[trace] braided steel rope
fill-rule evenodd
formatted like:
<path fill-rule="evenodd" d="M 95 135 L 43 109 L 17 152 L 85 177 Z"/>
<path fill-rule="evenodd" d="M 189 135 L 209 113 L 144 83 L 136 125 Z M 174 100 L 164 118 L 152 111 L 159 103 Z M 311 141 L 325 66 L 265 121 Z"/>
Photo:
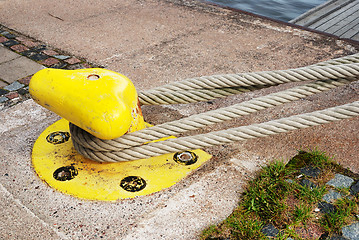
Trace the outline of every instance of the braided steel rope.
<path fill-rule="evenodd" d="M 185 91 L 167 91 L 165 92 L 154 89 L 147 91 L 139 93 L 139 100 L 142 105 L 151 105 L 174 104 L 181 104 L 212 100 L 213 99 L 220 98 L 236 94 L 259 89 L 271 86 L 259 85 L 252 85 L 254 86 L 231 88 L 220 88 L 208 90 L 209 89 L 197 89 Z M 318 66 L 339 65 L 346 64 L 359 63 L 359 54 L 355 54 L 339 58 L 330 60 L 312 65 L 310 66 Z M 270 85 L 272 86 L 276 84 Z"/>
<path fill-rule="evenodd" d="M 359 63 L 353 63 L 349 64 L 334 65 L 322 66 L 312 66 L 294 69 L 285 70 L 267 71 L 251 73 L 235 74 L 230 74 L 207 76 L 192 78 L 177 82 L 172 83 L 152 89 L 151 91 L 163 92 L 174 91 L 184 91 L 198 89 L 211 89 L 235 87 L 245 87 L 257 85 L 274 85 L 292 82 L 311 81 L 355 77 L 359 75 Z"/>
<path fill-rule="evenodd" d="M 343 57 L 334 59 L 330 60 L 329 60 L 312 65 L 313 66 L 322 66 L 335 65 L 348 64 L 355 63 L 359 63 L 359 53 L 357 54 L 350 55 Z"/>
<path fill-rule="evenodd" d="M 176 136 L 181 133 L 198 129 L 245 115 L 293 101 L 312 95 L 338 87 L 349 83 L 354 80 L 340 80 L 336 81 L 332 80 L 326 81 L 319 81 L 296 87 L 279 92 L 256 98 L 227 107 L 206 112 L 163 124 L 126 134 L 118 138 L 110 140 L 105 140 L 99 139 L 70 123 L 70 130 L 74 140 L 84 147 L 96 151 L 118 151 L 127 148 L 140 145 L 144 143 L 170 136 Z"/>
<path fill-rule="evenodd" d="M 238 141 L 242 141 L 253 138 L 264 137 L 289 131 L 311 127 L 353 117 L 359 115 L 359 101 L 323 110 L 310 113 L 302 114 L 263 123 L 229 129 L 221 131 L 174 139 L 170 139 L 163 141 L 150 143 L 140 146 L 130 148 L 119 151 L 112 151 L 108 152 L 98 151 L 92 151 L 81 146 L 74 142 L 75 149 L 83 155 L 88 158 L 102 162 L 116 162 L 142 159 L 169 153 L 193 149 L 203 148 Z"/>
<path fill-rule="evenodd" d="M 345 59 L 335 59 L 322 63 L 325 65 L 314 65 L 307 67 L 287 70 L 267 71 L 254 73 L 230 74 L 208 76 L 204 76 L 197 78 L 192 78 L 177 82 L 172 83 L 143 92 L 138 93 L 141 105 L 180 104 L 190 103 L 210 100 L 244 92 L 289 82 L 293 82 L 313 80 L 339 79 L 357 76 L 359 69 L 359 53 L 353 57 Z M 340 62 L 345 62 L 350 64 L 340 64 Z"/>
<path fill-rule="evenodd" d="M 203 89 L 183 91 L 172 91 L 164 92 L 151 90 L 144 92 L 139 92 L 139 100 L 142 105 L 155 105 L 176 104 L 180 104 L 193 103 L 203 101 L 207 101 L 232 95 L 261 89 L 270 86 L 262 85 L 257 86 L 239 87 L 228 88 L 208 89 Z"/>
<path fill-rule="evenodd" d="M 119 138 L 111 140 L 101 140 L 70 123 L 70 130 L 75 147 L 81 154 L 94 160 L 110 162 L 125 161 L 160 155 L 163 149 L 169 149 L 160 144 L 167 144 L 168 140 L 156 145 L 162 148 L 155 150 L 152 143 L 142 145 L 147 142 L 201 128 L 210 125 L 228 120 L 267 108 L 273 107 L 324 91 L 346 84 L 354 80 L 359 74 L 359 53 L 351 56 L 331 60 L 304 68 L 254 73 L 220 75 L 190 79 L 170 84 L 139 94 L 141 103 L 154 105 L 162 104 L 185 103 L 210 100 L 216 98 L 288 82 L 293 82 L 311 80 L 322 80 L 258 98 L 229 107 L 191 116 L 186 118 L 127 134 Z M 152 146 L 150 154 L 145 156 L 148 146 Z M 219 136 L 225 144 L 229 140 Z M 169 152 L 181 151 L 180 148 Z M 325 80 L 330 78 L 335 80 Z M 150 155 L 156 153 L 158 155 Z"/>

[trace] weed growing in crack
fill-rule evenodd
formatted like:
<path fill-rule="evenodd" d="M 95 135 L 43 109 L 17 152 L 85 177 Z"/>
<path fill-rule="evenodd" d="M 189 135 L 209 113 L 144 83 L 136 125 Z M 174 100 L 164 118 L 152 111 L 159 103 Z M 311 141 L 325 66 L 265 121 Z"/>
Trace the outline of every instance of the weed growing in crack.
<path fill-rule="evenodd" d="M 304 225 L 306 222 L 311 216 L 312 207 L 311 206 L 307 204 L 301 203 L 299 206 L 295 206 L 295 208 L 293 212 L 293 218 L 292 218 L 294 223 L 297 223 L 302 222 Z"/>
<path fill-rule="evenodd" d="M 303 185 L 296 184 L 297 193 L 297 197 L 303 201 L 305 201 L 309 203 L 310 204 L 312 204 L 321 200 L 323 196 L 326 192 L 327 191 L 325 186 L 311 188 L 306 186 L 301 186 Z"/>
<path fill-rule="evenodd" d="M 245 240 L 256 239 L 263 240 L 267 238 L 265 236 L 261 231 L 264 223 L 255 218 L 248 216 L 251 214 L 250 213 L 243 211 L 238 211 L 237 213 L 228 218 L 226 222 L 231 228 L 231 235 L 237 239 L 241 239 Z"/>
<path fill-rule="evenodd" d="M 344 198 L 342 199 L 338 199 L 335 205 L 336 206 L 336 210 L 335 211 L 324 214 L 320 220 L 320 222 L 323 227 L 327 232 L 332 233 L 340 233 L 341 228 L 346 225 L 348 221 L 351 216 L 354 217 L 358 212 L 358 199 L 354 198 L 350 199 L 348 198 Z"/>
<path fill-rule="evenodd" d="M 272 164 L 266 167 L 264 167 L 262 172 L 255 181 L 250 182 L 247 192 L 244 194 L 243 203 L 243 208 L 249 211 L 254 212 L 263 220 L 272 220 L 282 215 L 282 214 L 287 208 L 285 201 L 284 201 L 289 192 L 290 184 L 284 180 L 289 176 L 291 172 L 285 168 L 285 163 L 277 161 Z M 282 196 L 279 199 L 278 196 Z"/>
<path fill-rule="evenodd" d="M 257 239 L 261 240 L 268 239 L 264 233 L 268 234 L 268 229 L 275 230 L 277 235 L 272 239 L 283 240 L 290 238 L 298 240 L 311 239 L 317 239 L 321 236 L 327 236 L 335 233 L 339 235 L 342 227 L 351 223 L 359 220 L 359 194 L 352 196 L 348 188 L 334 189 L 342 194 L 342 199 L 336 200 L 334 211 L 327 213 L 313 209 L 318 207 L 325 193 L 332 188 L 326 185 L 329 180 L 333 178 L 336 173 L 344 173 L 346 170 L 333 162 L 331 158 L 327 157 L 324 152 L 316 150 L 310 152 L 301 151 L 286 164 L 280 161 L 275 161 L 267 166 L 263 167 L 258 176 L 247 184 L 247 188 L 238 207 L 227 219 L 217 226 L 212 226 L 203 232 L 201 239 L 209 240 L 220 239 L 232 239 L 251 240 Z M 308 165 L 312 168 L 319 168 L 320 172 L 315 176 L 303 176 L 302 169 L 307 169 Z M 266 225 L 273 225 L 269 229 Z"/>

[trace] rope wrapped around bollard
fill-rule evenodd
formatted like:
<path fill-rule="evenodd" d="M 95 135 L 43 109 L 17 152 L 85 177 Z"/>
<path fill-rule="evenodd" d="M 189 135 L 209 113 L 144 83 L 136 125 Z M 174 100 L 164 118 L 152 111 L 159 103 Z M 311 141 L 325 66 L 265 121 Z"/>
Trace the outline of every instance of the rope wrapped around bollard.
<path fill-rule="evenodd" d="M 173 152 L 206 147 L 254 138 L 267 136 L 297 129 L 310 127 L 352 117 L 359 115 L 359 102 L 352 103 L 323 110 L 257 124 L 192 136 L 156 142 L 148 142 L 173 135 L 175 136 L 181 133 L 225 121 L 261 110 L 293 101 L 355 81 L 359 75 L 359 53 L 351 56 L 332 60 L 303 68 L 252 73 L 219 75 L 206 77 L 195 78 L 169 84 L 139 94 L 141 104 L 150 105 L 198 102 L 226 96 L 242 92 L 251 91 L 265 87 L 291 82 L 310 81 L 314 82 L 257 98 L 225 108 L 215 110 L 126 134 L 119 138 L 108 140 L 103 140 L 95 137 L 78 127 L 70 123 L 70 130 L 75 149 L 84 156 L 93 160 L 103 162 L 119 162 L 147 158 Z"/>

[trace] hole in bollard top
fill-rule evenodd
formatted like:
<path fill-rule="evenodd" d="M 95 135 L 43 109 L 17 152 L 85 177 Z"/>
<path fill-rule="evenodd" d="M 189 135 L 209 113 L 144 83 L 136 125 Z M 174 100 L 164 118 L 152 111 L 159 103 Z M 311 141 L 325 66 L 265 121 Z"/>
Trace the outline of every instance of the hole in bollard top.
<path fill-rule="evenodd" d="M 97 80 L 101 77 L 100 76 L 96 74 L 92 74 L 88 76 L 87 79 L 93 81 Z"/>

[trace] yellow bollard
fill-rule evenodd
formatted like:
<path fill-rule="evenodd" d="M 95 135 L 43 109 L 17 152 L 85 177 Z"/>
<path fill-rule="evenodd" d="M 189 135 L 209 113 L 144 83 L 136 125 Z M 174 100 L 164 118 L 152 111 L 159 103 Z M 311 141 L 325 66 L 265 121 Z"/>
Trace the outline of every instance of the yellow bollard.
<path fill-rule="evenodd" d="M 133 161 L 113 163 L 101 163 L 90 160 L 77 153 L 73 146 L 69 129 L 69 121 L 99 138 L 106 139 L 111 139 L 119 137 L 128 132 L 139 130 L 151 125 L 144 122 L 135 87 L 128 78 L 115 72 L 103 69 L 92 69 L 68 70 L 47 69 L 41 70 L 33 76 L 30 82 L 30 94 L 35 101 L 44 107 L 56 113 L 64 118 L 54 123 L 42 132 L 34 144 L 32 155 L 32 163 L 37 175 L 50 186 L 62 192 L 76 197 L 93 200 L 114 201 L 151 194 L 172 186 L 209 160 L 212 156 L 201 150 L 189 150 L 184 152 L 168 154 L 150 158 Z"/>
<path fill-rule="evenodd" d="M 109 70 L 97 68 L 73 70 L 69 70 L 51 69 L 49 68 L 38 71 L 31 79 L 29 89 L 32 98 L 40 105 L 56 113 L 62 117 L 95 136 L 101 139 L 113 139 L 121 136 L 128 132 L 136 131 L 145 128 L 145 124 L 139 104 L 137 92 L 131 81 L 126 77 L 118 73 Z"/>

